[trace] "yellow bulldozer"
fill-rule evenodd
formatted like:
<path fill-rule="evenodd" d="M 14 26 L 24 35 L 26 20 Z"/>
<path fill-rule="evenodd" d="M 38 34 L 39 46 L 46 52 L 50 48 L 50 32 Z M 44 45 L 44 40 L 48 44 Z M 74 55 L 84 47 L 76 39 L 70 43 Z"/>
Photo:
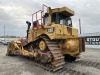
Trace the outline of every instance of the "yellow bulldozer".
<path fill-rule="evenodd" d="M 39 64 L 41 64 L 45 67 L 49 69 L 51 71 L 56 71 L 62 68 L 63 68 L 64 65 L 66 61 L 74 61 L 80 57 L 79 54 L 85 51 L 85 43 L 84 38 L 79 38 L 78 35 L 78 30 L 74 28 L 73 29 L 71 16 L 74 16 L 74 11 L 73 11 L 66 7 L 52 9 L 49 7 L 45 5 L 43 5 L 41 10 L 38 11 L 33 14 L 32 15 L 32 23 L 26 21 L 27 25 L 28 25 L 27 34 L 26 40 L 19 40 L 11 41 L 8 46 L 7 51 L 7 55 L 9 56 L 18 55 L 32 58 L 33 61 Z M 45 9 L 47 9 L 46 13 L 45 10 Z M 38 16 L 40 17 L 38 20 Z"/>

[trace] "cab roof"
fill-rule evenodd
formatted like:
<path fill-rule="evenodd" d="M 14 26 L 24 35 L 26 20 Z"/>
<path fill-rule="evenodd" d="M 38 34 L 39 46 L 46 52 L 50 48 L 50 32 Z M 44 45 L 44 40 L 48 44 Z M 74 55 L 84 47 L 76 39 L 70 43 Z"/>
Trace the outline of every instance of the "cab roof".
<path fill-rule="evenodd" d="M 62 8 L 51 9 L 52 11 L 52 13 L 56 13 L 57 12 L 65 14 L 67 16 L 73 16 L 74 15 L 74 11 L 73 11 L 66 7 L 62 7 Z"/>

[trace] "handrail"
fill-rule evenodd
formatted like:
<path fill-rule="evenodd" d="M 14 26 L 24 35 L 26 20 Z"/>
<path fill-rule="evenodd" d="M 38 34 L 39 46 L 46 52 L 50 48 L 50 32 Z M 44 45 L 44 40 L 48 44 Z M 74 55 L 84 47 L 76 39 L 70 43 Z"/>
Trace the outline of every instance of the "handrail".
<path fill-rule="evenodd" d="M 44 4 L 42 6 L 43 16 L 44 14 L 44 7 L 47 7 L 48 9 L 48 6 Z"/>
<path fill-rule="evenodd" d="M 33 15 L 41 11 L 42 12 L 44 11 L 40 10 L 32 14 Z"/>
<path fill-rule="evenodd" d="M 36 13 L 36 22 L 38 22 L 38 20 L 41 20 L 41 26 L 43 29 L 44 21 L 44 7 L 47 7 L 48 9 L 48 6 L 44 4 L 42 6 L 42 10 L 40 10 L 32 14 L 32 26 L 33 24 L 33 17 Z M 37 13 L 38 13 L 41 12 L 41 19 L 38 19 L 37 21 L 37 15 L 38 17 Z M 38 23 L 37 25 L 37 30 L 38 28 Z M 34 29 L 34 26 L 33 27 Z"/>

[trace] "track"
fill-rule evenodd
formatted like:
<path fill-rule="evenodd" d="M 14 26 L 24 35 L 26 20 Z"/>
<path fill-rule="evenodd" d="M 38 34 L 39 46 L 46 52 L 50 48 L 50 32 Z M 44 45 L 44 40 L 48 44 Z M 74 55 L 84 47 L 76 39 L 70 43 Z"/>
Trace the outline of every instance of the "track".
<path fill-rule="evenodd" d="M 35 61 L 36 64 L 41 67 L 49 71 L 55 71 L 60 69 L 63 68 L 64 63 L 65 65 L 64 57 L 60 49 L 58 44 L 52 40 L 51 40 L 48 38 L 44 36 L 42 36 L 38 38 L 34 41 L 26 45 L 25 47 L 27 47 L 27 48 L 32 45 L 33 47 L 34 43 L 41 41 L 39 40 L 42 39 L 45 41 L 45 42 L 48 48 L 48 49 L 50 52 L 52 56 L 50 57 L 52 57 L 52 61 L 50 63 L 46 63 L 44 64 L 36 60 Z"/>
<path fill-rule="evenodd" d="M 49 66 L 45 65 L 44 65 L 40 63 L 34 62 L 35 65 L 45 70 L 45 71 L 49 71 L 55 75 L 65 75 L 69 73 L 69 75 L 88 75 L 86 74 L 72 69 L 67 68 L 67 65 L 66 65 L 61 69 L 55 72 L 51 72 L 50 66 L 48 65 Z"/>
<path fill-rule="evenodd" d="M 67 75 L 65 74 L 74 75 L 88 75 L 79 71 L 77 71 L 67 67 L 69 65 L 67 64 L 71 62 L 66 62 L 66 63 L 63 68 L 60 69 L 54 72 L 52 70 L 52 65 L 48 64 L 50 65 L 46 64 L 45 64 L 38 62 L 34 61 L 33 63 L 34 65 L 43 69 L 46 71 L 48 71 L 54 74 L 55 75 Z M 33 61 L 33 60 L 32 59 L 32 61 Z"/>
<path fill-rule="evenodd" d="M 43 38 L 46 42 L 49 49 L 52 54 L 53 58 L 52 65 L 54 65 L 55 69 L 54 67 L 53 71 L 59 70 L 57 69 L 63 68 L 64 63 L 65 65 L 64 57 L 60 49 L 58 44 L 53 41 L 51 41 L 51 40 L 44 37 Z"/>

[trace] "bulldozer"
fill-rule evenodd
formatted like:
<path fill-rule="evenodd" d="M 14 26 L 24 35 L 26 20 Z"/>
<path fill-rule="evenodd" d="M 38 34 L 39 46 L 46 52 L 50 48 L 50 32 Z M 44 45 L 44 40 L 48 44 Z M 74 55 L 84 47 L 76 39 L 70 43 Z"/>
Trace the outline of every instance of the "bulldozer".
<path fill-rule="evenodd" d="M 37 64 L 42 64 L 43 66 L 47 68 L 51 71 L 56 71 L 64 67 L 64 64 L 68 61 L 74 61 L 80 58 L 80 54 L 85 51 L 85 42 L 84 38 L 79 38 L 78 35 L 78 29 L 73 28 L 72 21 L 71 17 L 74 16 L 74 11 L 66 7 L 57 8 L 53 9 L 50 8 L 52 7 L 49 7 L 43 4 L 42 9 L 32 14 L 32 23 L 28 21 L 26 21 L 26 22 L 28 26 L 26 40 L 15 40 L 10 42 L 7 49 L 7 55 L 10 56 L 16 55 L 28 57 L 32 59 L 33 61 L 39 63 Z M 45 9 L 47 9 L 46 11 L 45 13 Z M 38 16 L 40 17 L 38 20 Z"/>

